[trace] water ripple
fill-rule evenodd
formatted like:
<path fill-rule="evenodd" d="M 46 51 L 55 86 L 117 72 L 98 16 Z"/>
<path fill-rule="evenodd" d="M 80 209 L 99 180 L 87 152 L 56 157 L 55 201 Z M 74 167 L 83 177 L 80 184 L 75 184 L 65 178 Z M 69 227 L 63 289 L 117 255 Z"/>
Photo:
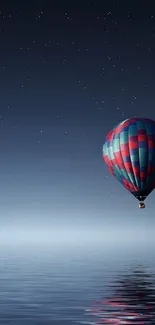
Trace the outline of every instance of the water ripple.
<path fill-rule="evenodd" d="M 20 252 L 0 252 L 0 324 L 23 325 L 67 325 L 88 324 L 92 325 L 99 324 L 155 324 L 154 311 L 154 300 L 155 302 L 153 267 L 150 265 L 150 273 L 145 271 L 139 267 L 138 271 L 130 265 L 131 260 L 125 263 L 124 258 L 113 261 L 114 252 L 112 257 L 107 254 L 95 253 L 91 251 L 86 253 L 76 252 L 69 253 L 49 252 L 26 252 L 21 250 Z"/>

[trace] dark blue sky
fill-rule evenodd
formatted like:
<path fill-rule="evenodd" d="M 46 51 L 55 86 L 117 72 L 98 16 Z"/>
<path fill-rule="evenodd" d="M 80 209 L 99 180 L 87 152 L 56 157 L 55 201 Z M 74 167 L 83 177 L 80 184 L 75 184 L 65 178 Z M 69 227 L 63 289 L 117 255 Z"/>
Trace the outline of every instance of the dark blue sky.
<path fill-rule="evenodd" d="M 153 222 L 151 215 L 154 207 L 153 194 L 147 199 L 147 210 L 139 211 L 137 207 L 137 202 L 109 173 L 107 167 L 102 160 L 102 147 L 106 134 L 120 121 L 133 116 L 155 118 L 155 95 L 154 91 L 155 77 L 155 1 L 72 1 L 5 1 L 1 4 L 0 11 L 0 120 L 0 208 L 0 223 L 6 230 L 8 227 L 34 229 L 41 227 L 52 229 L 58 228 L 65 229 L 100 229 L 104 232 L 126 229 L 144 229 L 144 219 L 139 223 L 139 217 L 144 218 L 149 215 L 151 227 Z"/>

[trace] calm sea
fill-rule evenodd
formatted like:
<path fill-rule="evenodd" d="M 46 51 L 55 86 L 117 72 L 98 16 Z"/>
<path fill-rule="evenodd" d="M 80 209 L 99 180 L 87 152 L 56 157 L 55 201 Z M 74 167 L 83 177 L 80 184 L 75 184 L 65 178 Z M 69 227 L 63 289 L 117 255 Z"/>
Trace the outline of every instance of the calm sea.
<path fill-rule="evenodd" d="M 154 286 L 155 254 L 152 248 L 139 247 L 119 245 L 111 247 L 101 245 L 82 247 L 72 247 L 68 246 L 58 247 L 33 247 L 29 248 L 23 247 L 0 247 L 0 324 L 23 325 L 45 325 L 110 324 L 153 324 L 154 320 L 151 318 L 154 313 Z M 138 298 L 136 297 L 138 287 L 139 289 Z"/>

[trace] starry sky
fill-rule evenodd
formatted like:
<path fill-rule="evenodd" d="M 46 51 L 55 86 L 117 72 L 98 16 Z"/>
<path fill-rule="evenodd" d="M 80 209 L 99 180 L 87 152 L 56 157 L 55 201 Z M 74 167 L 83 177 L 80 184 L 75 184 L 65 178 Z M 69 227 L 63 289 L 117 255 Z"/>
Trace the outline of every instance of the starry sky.
<path fill-rule="evenodd" d="M 6 1 L 1 2 L 0 9 L 0 152 L 0 217 L 1 235 L 5 238 L 15 231 L 21 234 L 21 229 L 29 233 L 38 230 L 41 238 L 43 231 L 46 238 L 46 230 L 61 232 L 59 238 L 62 238 L 62 232 L 77 233 L 88 231 L 88 238 L 93 237 L 94 232 L 105 238 L 122 236 L 122 229 L 135 237 L 137 229 L 143 238 L 145 228 L 151 234 L 153 222 L 153 193 L 147 200 L 147 209 L 139 212 L 138 203 L 110 174 L 102 159 L 102 147 L 106 134 L 117 124 L 124 119 L 134 117 L 147 117 L 155 119 L 155 94 L 154 90 L 155 78 L 155 2 L 150 0 L 140 1 L 99 0 L 85 1 L 40 1 Z"/>

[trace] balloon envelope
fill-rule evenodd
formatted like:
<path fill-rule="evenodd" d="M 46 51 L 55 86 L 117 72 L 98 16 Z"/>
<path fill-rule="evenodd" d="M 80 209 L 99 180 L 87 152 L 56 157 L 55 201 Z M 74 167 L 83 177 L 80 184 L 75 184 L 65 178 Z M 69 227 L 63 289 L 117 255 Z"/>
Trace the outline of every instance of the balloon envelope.
<path fill-rule="evenodd" d="M 110 171 L 122 185 L 134 195 L 140 201 L 145 199 L 151 192 L 155 187 L 155 121 L 150 119 L 142 118 L 132 118 L 124 121 L 118 125 L 111 131 L 107 135 L 105 143 L 103 146 L 103 156 L 105 161 L 108 165 Z"/>

